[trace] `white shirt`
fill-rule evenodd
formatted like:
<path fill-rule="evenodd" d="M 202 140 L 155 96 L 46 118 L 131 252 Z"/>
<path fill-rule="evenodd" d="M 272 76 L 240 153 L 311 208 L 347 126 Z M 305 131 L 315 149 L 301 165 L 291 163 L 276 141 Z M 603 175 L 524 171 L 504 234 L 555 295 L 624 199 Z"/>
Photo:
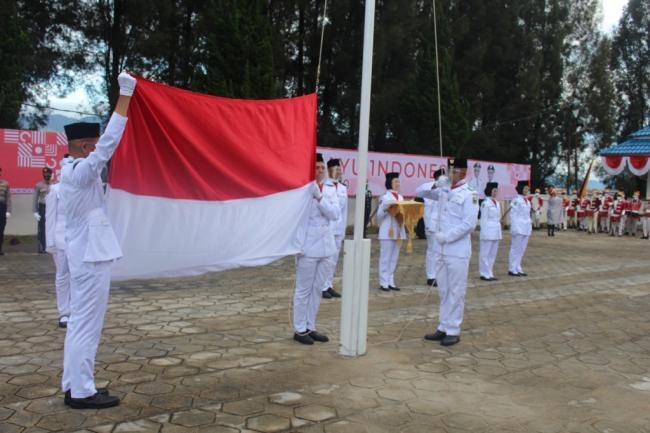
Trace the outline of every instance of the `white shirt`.
<path fill-rule="evenodd" d="M 46 198 L 46 214 L 45 218 L 46 232 L 46 252 L 54 253 L 58 250 L 66 250 L 65 233 L 66 228 L 65 219 L 65 211 L 63 208 L 63 201 L 60 199 L 59 184 L 52 184 Z"/>
<path fill-rule="evenodd" d="M 427 182 L 417 187 L 416 192 L 416 196 L 423 198 L 425 206 L 424 215 L 424 221 L 425 227 L 428 232 L 434 233 L 438 231 L 439 211 L 439 201 L 433 199 L 431 195 L 432 187 L 435 182 Z"/>
<path fill-rule="evenodd" d="M 388 189 L 384 195 L 380 197 L 377 212 L 377 218 L 380 223 L 378 237 L 379 240 L 389 240 L 406 239 L 406 233 L 404 225 L 400 225 L 394 217 L 388 213 L 388 208 L 395 202 L 404 200 L 402 196 L 396 192 Z"/>
<path fill-rule="evenodd" d="M 450 191 L 440 191 L 438 198 L 440 201 L 440 224 L 439 231 L 444 239 L 444 243 L 436 242 L 435 247 L 437 252 L 443 255 L 462 258 L 469 258 L 471 255 L 471 234 L 474 230 L 478 219 L 478 196 L 474 193 L 464 180 L 460 180 Z"/>
<path fill-rule="evenodd" d="M 335 236 L 345 236 L 345 233 L 347 225 L 347 210 L 348 206 L 347 187 L 343 184 L 332 179 L 329 179 L 329 183 L 331 183 L 336 193 L 338 200 L 340 215 L 337 220 L 332 222 L 332 226 L 333 232 Z"/>
<path fill-rule="evenodd" d="M 514 234 L 530 236 L 532 232 L 531 209 L 531 205 L 529 201 L 525 199 L 522 195 L 519 195 L 513 199 L 510 204 L 510 232 Z"/>
<path fill-rule="evenodd" d="M 66 221 L 66 244 L 68 253 L 77 257 L 81 257 L 83 262 L 93 262 L 110 261 L 122 257 L 122 252 L 105 211 L 105 202 L 104 191 L 101 179 L 101 172 L 119 144 L 127 121 L 126 117 L 113 113 L 104 133 L 99 139 L 93 152 L 86 158 L 79 158 L 72 163 L 64 166 L 62 170 L 59 190 L 59 194 Z"/>
<path fill-rule="evenodd" d="M 480 230 L 480 240 L 502 240 L 502 232 L 500 218 L 501 220 L 501 211 L 500 204 L 497 200 L 490 197 L 484 200 L 481 205 Z"/>
<path fill-rule="evenodd" d="M 311 197 L 312 204 L 307 222 L 306 234 L 302 249 L 302 255 L 313 258 L 319 258 L 331 256 L 336 252 L 336 246 L 331 223 L 339 219 L 340 211 L 336 191 L 333 186 L 329 187 L 324 183 L 322 190 L 322 199 L 319 201 Z"/>

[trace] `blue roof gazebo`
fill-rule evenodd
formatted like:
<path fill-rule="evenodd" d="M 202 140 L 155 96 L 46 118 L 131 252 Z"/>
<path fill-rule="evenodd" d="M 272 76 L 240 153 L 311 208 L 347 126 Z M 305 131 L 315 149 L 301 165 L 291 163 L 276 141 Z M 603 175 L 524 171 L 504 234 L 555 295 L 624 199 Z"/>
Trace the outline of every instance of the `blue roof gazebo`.
<path fill-rule="evenodd" d="M 619 174 L 627 167 L 631 173 L 637 176 L 648 176 L 648 181 L 646 185 L 646 197 L 650 197 L 650 125 L 631 134 L 626 141 L 609 147 L 599 152 L 604 167 L 608 174 L 613 175 Z"/>

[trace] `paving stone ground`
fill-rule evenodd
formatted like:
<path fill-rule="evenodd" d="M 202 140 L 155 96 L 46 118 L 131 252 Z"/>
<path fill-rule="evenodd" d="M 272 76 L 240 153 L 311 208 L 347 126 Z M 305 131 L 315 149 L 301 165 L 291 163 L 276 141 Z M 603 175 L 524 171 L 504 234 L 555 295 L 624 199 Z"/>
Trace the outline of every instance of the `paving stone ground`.
<path fill-rule="evenodd" d="M 377 243 L 373 242 L 367 354 L 354 360 L 338 356 L 340 300 L 323 300 L 318 329 L 329 334 L 333 341 L 309 347 L 291 341 L 290 310 L 294 278 L 293 259 L 287 258 L 265 267 L 236 270 L 190 278 L 119 282 L 114 284 L 96 366 L 97 383 L 123 399 L 119 407 L 100 411 L 67 409 L 59 389 L 64 331 L 57 328 L 52 259 L 35 253 L 29 238 L 0 259 L 0 432 L 191 432 L 412 433 L 505 432 L 578 433 L 650 432 L 650 241 L 566 232 L 549 239 L 544 232 L 534 232 L 524 262 L 527 278 L 507 277 L 508 234 L 502 242 L 496 266 L 497 282 L 480 282 L 476 262 L 478 243 L 476 232 L 461 344 L 448 348 L 421 339 L 425 333 L 435 330 L 438 294 L 426 287 L 422 259 L 426 241 L 414 240 L 414 254 L 402 252 L 396 278 L 403 291 L 384 293 L 376 289 Z"/>

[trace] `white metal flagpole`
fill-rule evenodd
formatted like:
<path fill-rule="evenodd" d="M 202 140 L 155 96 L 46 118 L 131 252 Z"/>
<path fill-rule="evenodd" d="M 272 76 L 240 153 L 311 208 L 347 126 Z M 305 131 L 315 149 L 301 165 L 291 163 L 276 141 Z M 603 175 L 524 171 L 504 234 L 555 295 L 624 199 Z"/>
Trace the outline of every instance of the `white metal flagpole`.
<path fill-rule="evenodd" d="M 345 356 L 358 356 L 366 353 L 370 257 L 371 243 L 369 239 L 363 239 L 365 196 L 365 189 L 367 176 L 369 124 L 371 91 L 373 46 L 375 10 L 375 0 L 366 0 L 365 7 L 362 78 L 360 112 L 358 154 L 358 172 L 354 219 L 354 237 L 352 241 L 344 241 L 343 282 L 340 341 L 339 353 Z"/>

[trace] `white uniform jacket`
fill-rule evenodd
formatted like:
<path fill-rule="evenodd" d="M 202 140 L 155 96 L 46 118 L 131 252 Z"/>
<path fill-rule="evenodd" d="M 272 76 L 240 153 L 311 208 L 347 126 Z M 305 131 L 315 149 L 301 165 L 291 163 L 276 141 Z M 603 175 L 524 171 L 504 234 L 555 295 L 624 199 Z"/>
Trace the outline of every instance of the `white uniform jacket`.
<path fill-rule="evenodd" d="M 66 246 L 65 237 L 66 224 L 65 223 L 65 216 L 63 206 L 63 202 L 60 198 L 59 183 L 52 185 L 46 198 L 46 251 L 50 253 L 54 253 L 58 250 L 65 250 Z"/>
<path fill-rule="evenodd" d="M 332 223 L 333 232 L 335 236 L 343 236 L 344 238 L 347 224 L 347 210 L 348 202 L 347 191 L 347 187 L 343 184 L 330 179 L 328 182 L 330 182 L 335 190 L 338 200 L 340 215 L 338 219 Z"/>
<path fill-rule="evenodd" d="M 436 242 L 435 247 L 437 253 L 447 256 L 462 258 L 469 258 L 471 255 L 471 234 L 475 228 L 478 218 L 478 198 L 474 191 L 463 180 L 459 182 L 448 192 L 441 191 L 439 194 L 440 206 L 440 224 L 439 231 L 444 238 L 444 243 Z"/>
<path fill-rule="evenodd" d="M 512 234 L 530 236 L 532 232 L 531 209 L 531 203 L 521 195 L 519 195 L 513 199 L 510 204 L 510 231 Z"/>
<path fill-rule="evenodd" d="M 400 226 L 395 217 L 394 217 L 387 212 L 391 204 L 397 201 L 404 201 L 403 196 L 390 190 L 380 197 L 377 212 L 377 218 L 379 222 L 379 227 L 378 240 L 389 240 L 406 239 L 406 233 L 404 225 Z"/>
<path fill-rule="evenodd" d="M 338 198 L 333 185 L 328 186 L 326 182 L 322 190 L 322 199 L 319 201 L 311 197 L 312 203 L 308 219 L 305 240 L 302 250 L 302 256 L 314 258 L 323 258 L 333 255 L 337 251 L 332 228 L 332 223 L 339 219 L 340 213 Z"/>
<path fill-rule="evenodd" d="M 498 200 L 491 198 L 485 198 L 481 205 L 480 230 L 480 240 L 502 240 L 502 232 L 500 218 L 501 220 L 501 208 Z"/>
<path fill-rule="evenodd" d="M 104 133 L 97 143 L 94 151 L 86 158 L 80 158 L 62 168 L 59 195 L 66 220 L 66 248 L 68 253 L 81 258 L 83 262 L 99 262 L 115 260 L 122 257 L 122 252 L 112 227 L 106 215 L 104 191 L 100 175 L 102 170 L 116 149 L 122 136 L 127 121 L 126 117 L 113 113 Z"/>
<path fill-rule="evenodd" d="M 435 182 L 427 182 L 417 187 L 416 192 L 416 196 L 424 199 L 425 205 L 425 209 L 423 218 L 426 230 L 429 232 L 434 233 L 438 230 L 439 212 L 439 203 L 437 199 L 433 199 L 433 190 L 431 189 Z"/>

